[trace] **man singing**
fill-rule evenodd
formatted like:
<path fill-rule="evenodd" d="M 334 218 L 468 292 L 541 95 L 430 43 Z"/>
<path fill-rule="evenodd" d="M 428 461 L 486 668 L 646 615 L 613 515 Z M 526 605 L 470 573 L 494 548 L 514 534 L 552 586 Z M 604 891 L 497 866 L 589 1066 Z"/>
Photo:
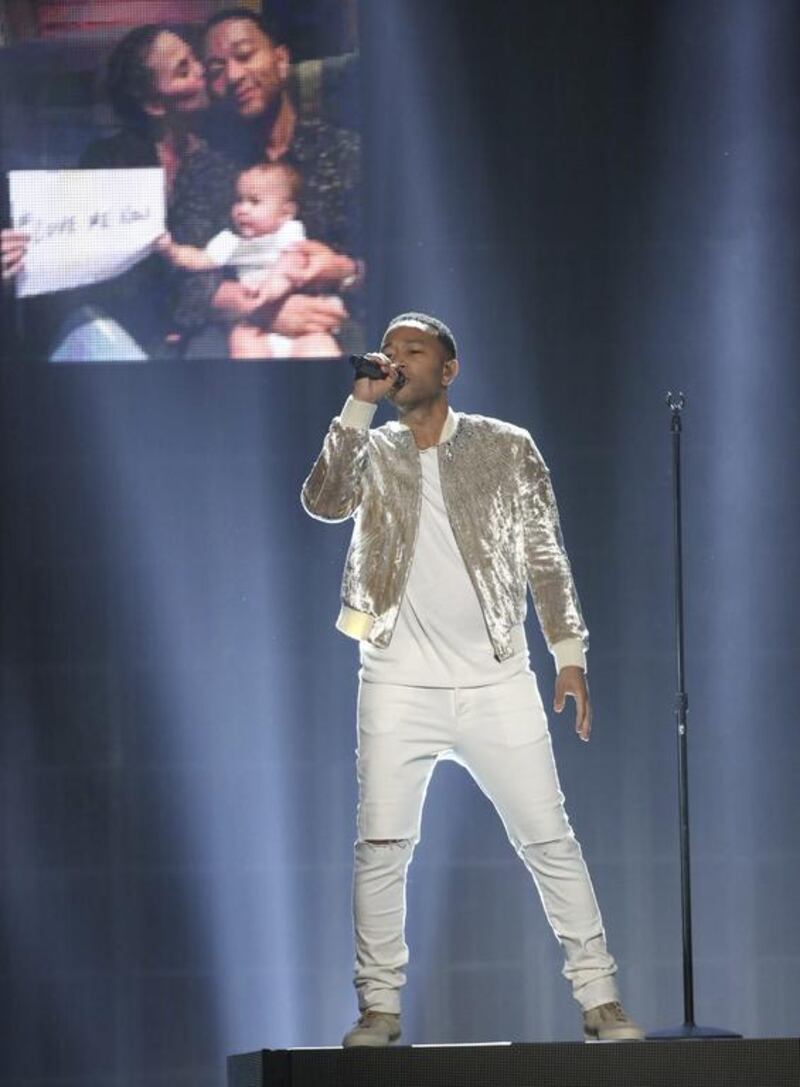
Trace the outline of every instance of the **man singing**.
<path fill-rule="evenodd" d="M 408 960 L 404 931 L 406 873 L 419 833 L 424 796 L 437 759 L 450 757 L 464 765 L 497 809 L 510 840 L 533 877 L 550 924 L 565 953 L 564 973 L 582 1010 L 586 1040 L 639 1040 L 644 1034 L 622 1008 L 591 881 L 563 805 L 545 713 L 529 662 L 524 627 L 528 583 L 545 638 L 556 663 L 555 711 L 561 712 L 568 696 L 576 701 L 576 733 L 588 742 L 592 718 L 584 667 L 587 635 L 562 538 L 548 470 L 528 432 L 492 418 L 453 412 L 447 394 L 459 370 L 454 337 L 439 319 L 417 312 L 398 315 L 388 326 L 380 351 L 368 357 L 379 364 L 383 378 L 358 378 L 340 416 L 334 419 L 302 492 L 303 506 L 314 518 L 335 522 L 354 516 L 355 528 L 345 567 L 338 629 L 360 641 L 361 666 L 358 705 L 358 829 L 354 867 L 355 978 L 360 1018 L 343 1039 L 343 1046 L 386 1046 L 400 1037 L 400 993 Z M 377 403 L 386 396 L 394 405 L 399 419 L 370 430 Z"/>

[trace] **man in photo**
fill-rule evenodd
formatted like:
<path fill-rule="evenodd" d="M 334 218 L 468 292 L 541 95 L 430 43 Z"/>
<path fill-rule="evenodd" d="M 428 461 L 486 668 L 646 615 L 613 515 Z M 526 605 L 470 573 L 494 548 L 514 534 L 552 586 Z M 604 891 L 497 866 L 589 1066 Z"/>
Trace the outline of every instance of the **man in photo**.
<path fill-rule="evenodd" d="M 185 338 L 188 355 L 217 353 L 227 325 L 242 319 L 289 339 L 322 332 L 337 337 L 339 349 L 360 347 L 359 330 L 351 318 L 365 270 L 357 254 L 360 207 L 360 140 L 358 134 L 317 117 L 301 117 L 289 93 L 290 53 L 280 21 L 269 9 L 259 15 L 246 8 L 228 8 L 214 15 L 206 25 L 203 50 L 209 96 L 212 104 L 209 139 L 222 161 L 211 171 L 188 162 L 178 177 L 169 230 L 175 242 L 203 248 L 228 222 L 237 177 L 244 166 L 284 160 L 296 168 L 302 177 L 299 213 L 308 237 L 300 245 L 307 262 L 304 288 L 269 306 L 254 309 L 252 297 L 242 283 L 220 271 L 187 277 L 179 284 L 175 315 L 177 329 Z"/>

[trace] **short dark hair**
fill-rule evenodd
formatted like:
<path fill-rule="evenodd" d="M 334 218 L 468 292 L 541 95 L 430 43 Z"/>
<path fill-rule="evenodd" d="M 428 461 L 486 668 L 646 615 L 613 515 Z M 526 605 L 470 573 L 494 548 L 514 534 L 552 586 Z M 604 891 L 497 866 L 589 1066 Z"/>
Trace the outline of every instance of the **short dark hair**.
<path fill-rule="evenodd" d="M 447 325 L 436 317 L 418 311 L 411 311 L 400 314 L 392 319 L 387 326 L 387 332 L 393 327 L 411 322 L 426 324 L 446 350 L 448 360 L 457 357 L 457 348 L 455 338 Z"/>
<path fill-rule="evenodd" d="M 256 25 L 270 40 L 273 45 L 281 45 L 286 44 L 286 38 L 285 29 L 279 16 L 275 11 L 257 13 L 249 8 L 240 6 L 222 9 L 208 18 L 205 24 L 205 33 L 222 22 L 239 19 L 249 21 Z"/>

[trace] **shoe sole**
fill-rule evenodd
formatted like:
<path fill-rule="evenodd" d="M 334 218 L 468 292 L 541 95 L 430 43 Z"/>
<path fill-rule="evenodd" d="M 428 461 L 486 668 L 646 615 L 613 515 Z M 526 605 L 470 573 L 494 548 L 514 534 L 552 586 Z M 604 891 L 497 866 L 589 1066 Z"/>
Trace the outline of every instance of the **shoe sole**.
<path fill-rule="evenodd" d="M 584 1042 L 594 1044 L 604 1044 L 620 1042 L 640 1042 L 645 1040 L 643 1035 L 623 1035 L 612 1037 L 600 1037 L 584 1034 Z"/>
<path fill-rule="evenodd" d="M 388 1048 L 400 1039 L 399 1038 L 393 1038 L 387 1041 L 359 1041 L 342 1043 L 342 1049 L 361 1048 Z"/>

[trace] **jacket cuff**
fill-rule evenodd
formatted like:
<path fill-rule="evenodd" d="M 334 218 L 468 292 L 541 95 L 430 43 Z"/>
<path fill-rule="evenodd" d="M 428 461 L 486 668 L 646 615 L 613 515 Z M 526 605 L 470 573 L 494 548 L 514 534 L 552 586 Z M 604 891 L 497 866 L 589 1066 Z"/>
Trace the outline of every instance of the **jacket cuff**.
<path fill-rule="evenodd" d="M 587 667 L 586 654 L 582 640 L 578 638 L 568 638 L 555 643 L 550 650 L 555 660 L 557 674 L 565 666 L 578 666 L 586 673 Z"/>
<path fill-rule="evenodd" d="M 355 399 L 351 394 L 346 401 L 339 418 L 342 426 L 357 429 L 368 429 L 377 409 L 377 404 L 370 403 Z"/>
<path fill-rule="evenodd" d="M 360 641 L 367 639 L 374 622 L 374 617 L 364 612 L 353 609 L 343 603 L 340 612 L 335 624 L 337 630 L 350 637 Z"/>

